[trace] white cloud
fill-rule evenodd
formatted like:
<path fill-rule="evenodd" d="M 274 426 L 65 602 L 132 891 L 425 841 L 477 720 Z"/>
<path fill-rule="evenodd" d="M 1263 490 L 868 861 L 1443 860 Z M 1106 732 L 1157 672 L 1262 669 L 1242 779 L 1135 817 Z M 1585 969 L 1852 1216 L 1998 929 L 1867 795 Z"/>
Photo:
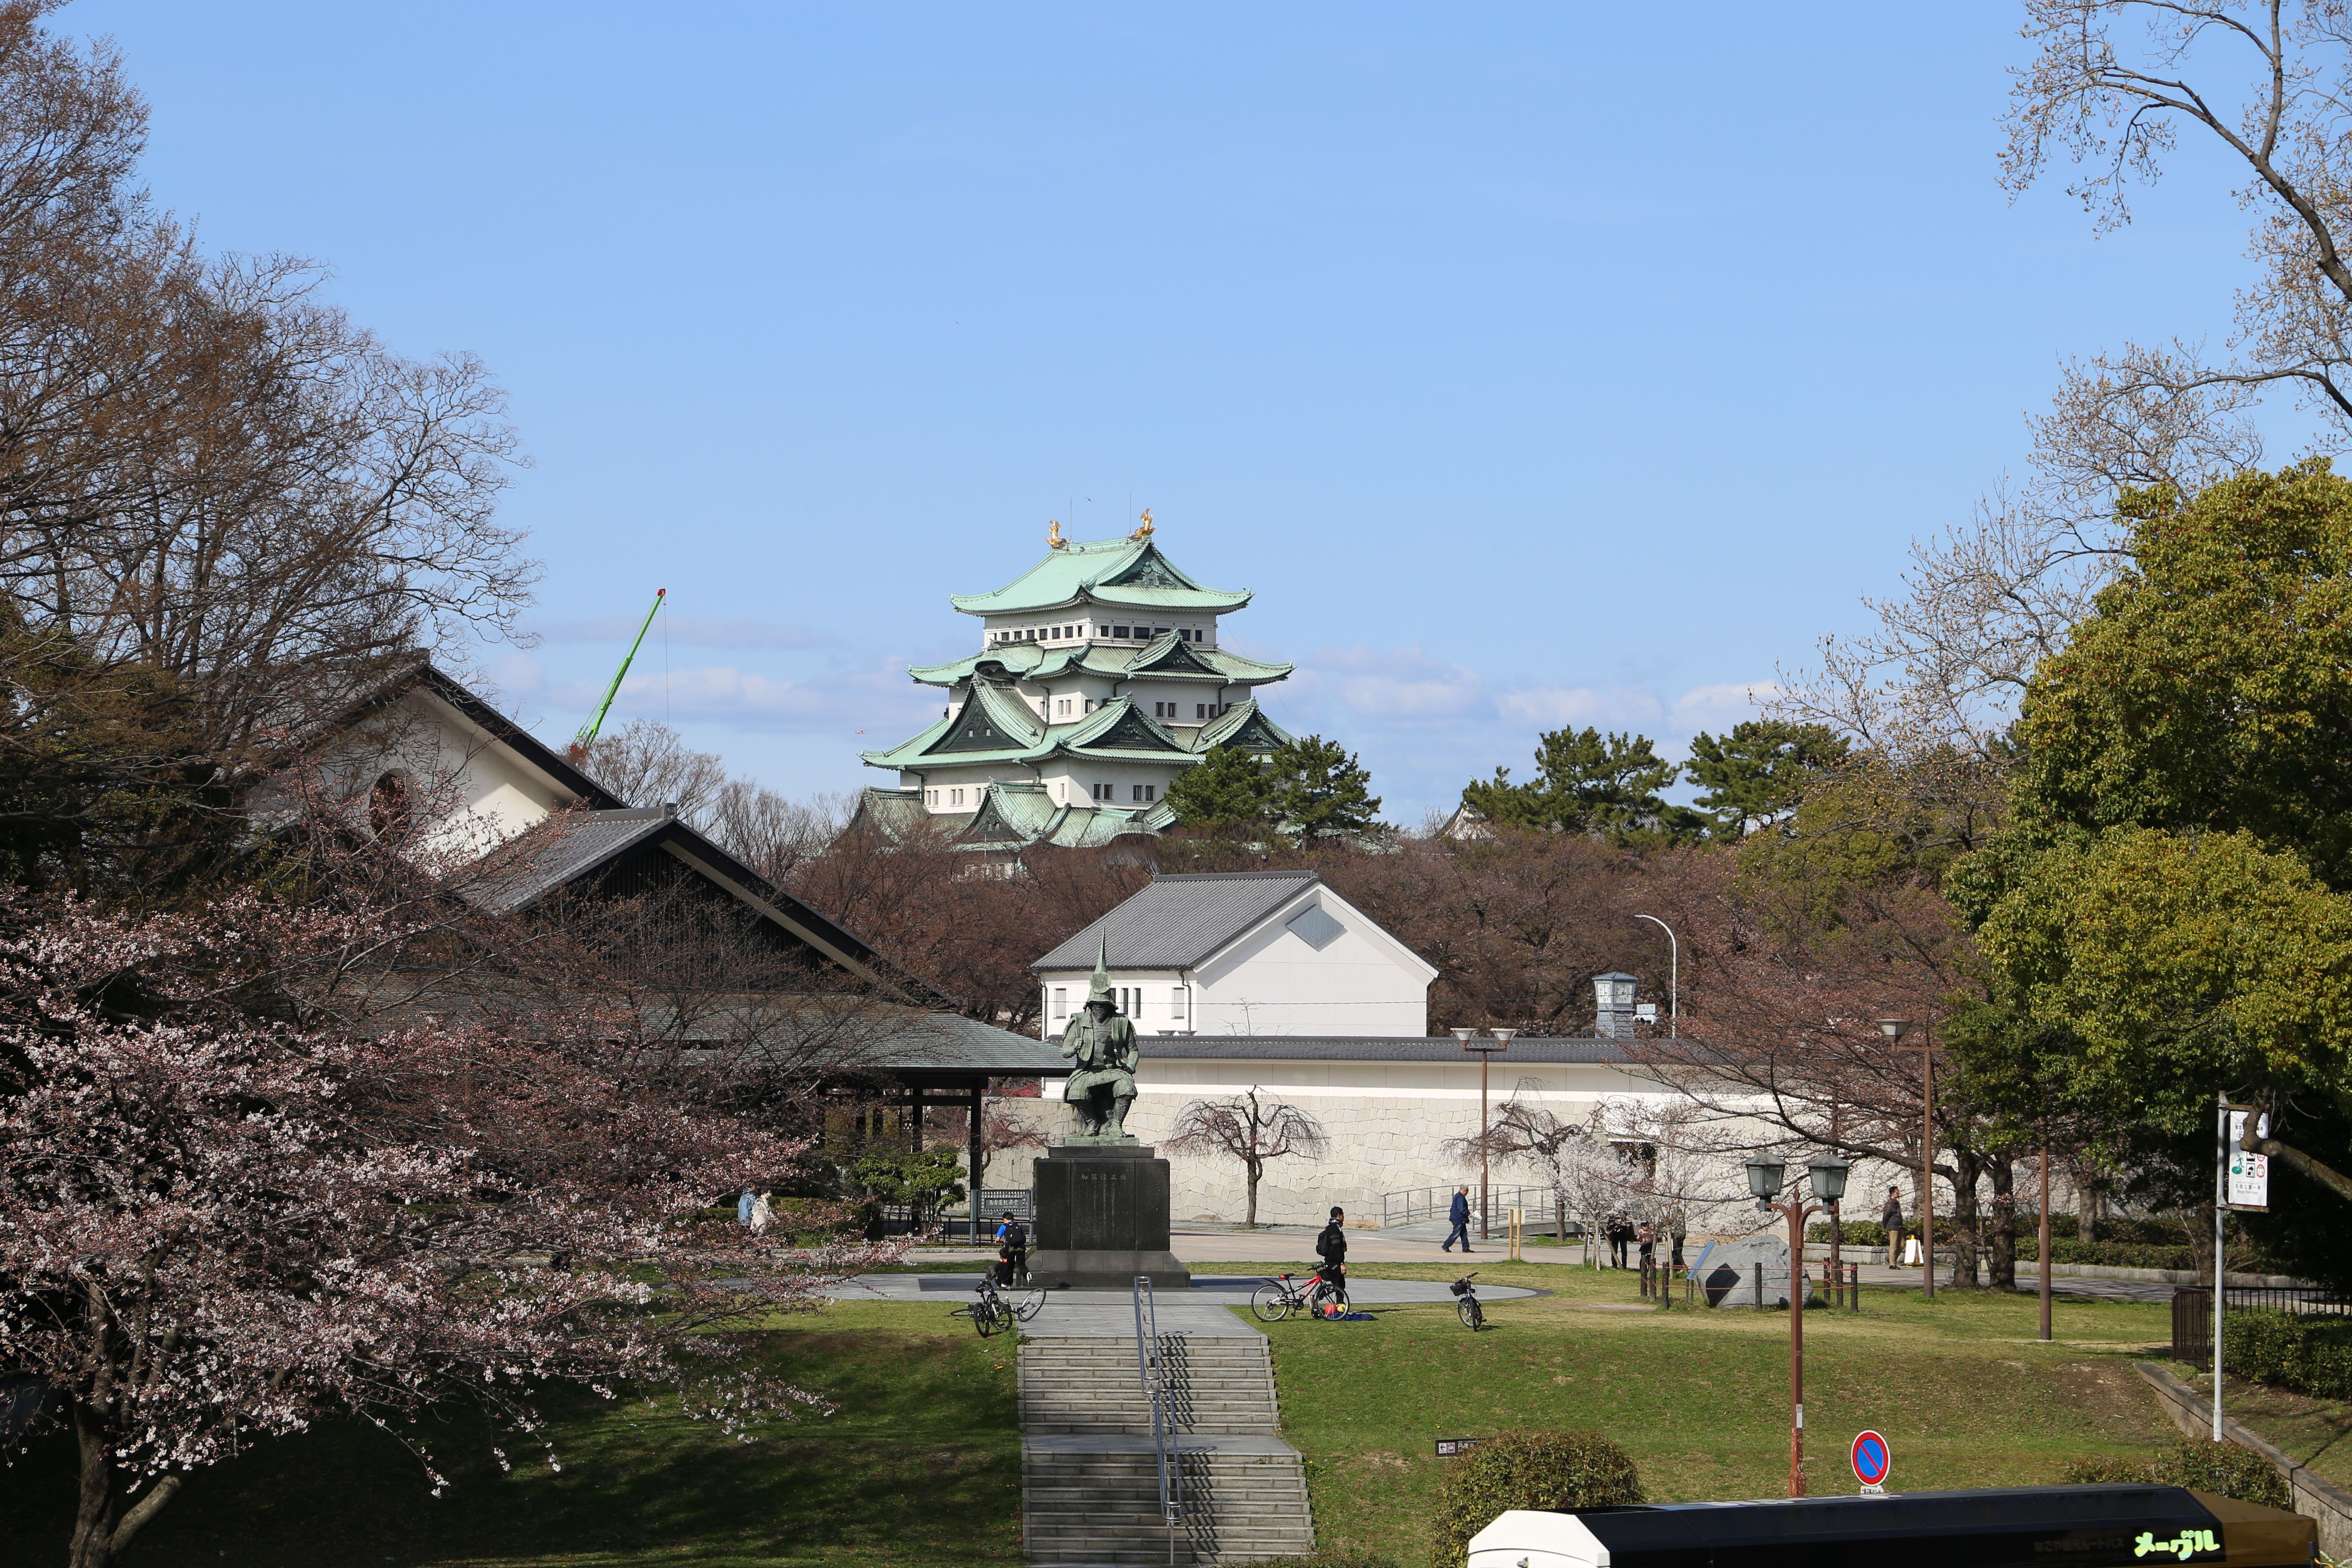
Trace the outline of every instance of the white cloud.
<path fill-rule="evenodd" d="M 1770 680 L 1704 686 L 1687 692 L 1674 703 L 1671 716 L 1675 723 L 1688 732 L 1702 730 L 1719 731 L 1759 716 L 1764 706 L 1778 695 L 1778 686 Z"/>
<path fill-rule="evenodd" d="M 668 616 L 656 620 L 648 637 L 649 644 L 666 637 L 672 645 L 727 648 L 809 648 L 826 645 L 835 639 L 804 626 L 772 624 L 747 617 Z M 643 618 L 615 615 L 582 620 L 541 624 L 530 628 L 542 641 L 561 643 L 610 643 L 625 648 L 635 637 Z"/>
<path fill-rule="evenodd" d="M 1507 717 L 1541 730 L 1555 729 L 1571 725 L 1615 729 L 1654 727 L 1665 712 L 1665 704 L 1655 690 L 1643 688 L 1531 687 L 1504 693 L 1497 700 L 1497 708 Z"/>
<path fill-rule="evenodd" d="M 850 749 L 872 749 L 897 744 L 936 717 L 941 700 L 934 690 L 911 685 L 896 660 L 886 668 L 834 668 L 807 680 L 781 679 L 730 665 L 698 666 L 661 674 L 634 674 L 624 681 L 615 712 L 691 721 L 713 721 L 747 729 L 842 735 Z M 604 682 L 583 678 L 549 686 L 544 694 L 550 702 L 586 710 L 602 698 Z"/>
<path fill-rule="evenodd" d="M 1393 650 L 1374 650 L 1360 647 L 1346 649 L 1320 648 L 1303 662 L 1297 675 L 1263 694 L 1269 700 L 1328 711 L 1336 705 L 1354 717 L 1382 722 L 1423 722 L 1491 716 L 1493 709 L 1480 675 L 1466 667 L 1429 658 L 1417 646 Z"/>

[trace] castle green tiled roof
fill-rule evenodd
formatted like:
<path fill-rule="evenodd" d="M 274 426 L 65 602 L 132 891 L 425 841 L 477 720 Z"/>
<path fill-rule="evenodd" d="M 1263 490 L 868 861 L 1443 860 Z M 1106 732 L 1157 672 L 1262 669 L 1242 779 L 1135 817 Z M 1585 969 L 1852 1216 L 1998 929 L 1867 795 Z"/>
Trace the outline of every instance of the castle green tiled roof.
<path fill-rule="evenodd" d="M 1000 667 L 1006 678 L 1039 681 L 1083 672 L 1117 679 L 1149 672 L 1157 676 L 1200 679 L 1220 679 L 1226 685 L 1255 685 L 1282 680 L 1294 671 L 1295 665 L 1260 662 L 1237 654 L 1183 642 L 1171 635 L 1139 647 L 1087 644 L 1055 647 L 1029 643 L 1006 643 L 941 665 L 911 668 L 908 673 L 919 683 L 950 688 L 971 678 L 991 664 Z M 1165 668 L 1171 656 L 1206 668 L 1182 676 Z"/>
<path fill-rule="evenodd" d="M 1018 614 L 1085 602 L 1150 609 L 1217 611 L 1239 609 L 1250 602 L 1251 593 L 1213 590 L 1196 583 L 1169 562 L 1150 538 L 1072 542 L 1047 554 L 1014 582 L 991 594 L 950 596 L 954 608 L 973 615 Z"/>
<path fill-rule="evenodd" d="M 986 785 L 979 809 L 969 813 L 931 815 L 924 805 L 919 790 L 870 787 L 864 792 L 858 816 L 895 839 L 926 826 L 946 833 L 957 850 L 1013 853 L 1041 841 L 1063 847 L 1098 847 L 1125 836 L 1155 834 L 1173 825 L 1173 816 L 1162 803 L 1139 812 L 1089 802 L 1064 805 L 1053 802 L 1042 783 L 998 781 Z"/>
<path fill-rule="evenodd" d="M 1236 702 L 1230 711 L 1186 737 L 1146 715 L 1131 699 L 1118 698 L 1071 723 L 1049 724 L 1003 687 L 982 680 L 974 682 L 971 698 L 957 716 L 942 719 L 898 747 L 861 752 L 862 761 L 874 767 L 902 770 L 995 763 L 1036 764 L 1061 753 L 1100 761 L 1145 763 L 1188 762 L 1216 744 L 1233 744 L 1264 750 L 1285 744 L 1292 737 L 1266 719 L 1254 701 Z"/>

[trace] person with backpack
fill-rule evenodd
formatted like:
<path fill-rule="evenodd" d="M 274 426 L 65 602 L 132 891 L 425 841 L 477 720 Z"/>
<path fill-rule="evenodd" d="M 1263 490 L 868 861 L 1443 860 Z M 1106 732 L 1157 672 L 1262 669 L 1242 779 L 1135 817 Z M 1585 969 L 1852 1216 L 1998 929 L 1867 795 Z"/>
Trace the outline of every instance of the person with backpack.
<path fill-rule="evenodd" d="M 1468 1255 L 1472 1250 L 1466 1232 L 1467 1222 L 1471 1213 L 1465 1184 L 1452 1197 L 1449 1208 L 1449 1221 L 1452 1228 L 1440 1250 L 1450 1252 L 1457 1239 L 1461 1244 L 1463 1251 Z"/>
<path fill-rule="evenodd" d="M 1001 1284 L 1012 1285 L 1025 1278 L 1029 1237 L 1026 1229 L 1013 1215 L 1003 1215 L 998 1234 Z"/>
<path fill-rule="evenodd" d="M 1316 1239 L 1316 1252 L 1321 1263 L 1320 1277 L 1344 1310 L 1346 1300 L 1346 1273 L 1345 1261 L 1348 1244 L 1344 1230 L 1344 1210 L 1335 1205 L 1330 1211 L 1330 1221 Z"/>

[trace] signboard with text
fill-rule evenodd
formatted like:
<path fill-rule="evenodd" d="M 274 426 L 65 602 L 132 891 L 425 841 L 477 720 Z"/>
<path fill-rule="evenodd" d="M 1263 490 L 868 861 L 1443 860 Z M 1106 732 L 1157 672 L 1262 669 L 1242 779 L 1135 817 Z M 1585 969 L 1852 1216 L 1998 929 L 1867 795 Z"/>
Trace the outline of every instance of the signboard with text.
<path fill-rule="evenodd" d="M 2268 1157 L 2239 1148 L 2251 1110 L 2234 1108 L 2230 1111 L 2227 1156 L 2227 1205 L 2230 1209 L 2249 1212 L 2268 1212 Z M 2256 1121 L 2256 1138 L 2267 1137 L 2267 1116 L 2260 1116 Z"/>
<path fill-rule="evenodd" d="M 1470 1451 L 1479 1445 L 1482 1439 L 1475 1436 L 1435 1439 L 1435 1457 L 1456 1457 Z"/>

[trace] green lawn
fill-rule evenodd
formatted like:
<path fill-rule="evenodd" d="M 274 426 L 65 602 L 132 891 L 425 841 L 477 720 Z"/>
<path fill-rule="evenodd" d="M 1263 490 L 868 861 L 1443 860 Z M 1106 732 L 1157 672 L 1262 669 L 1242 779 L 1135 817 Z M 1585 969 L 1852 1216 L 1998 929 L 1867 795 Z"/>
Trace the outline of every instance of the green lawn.
<path fill-rule="evenodd" d="M 645 1400 L 611 1404 L 572 1394 L 549 1400 L 560 1475 L 509 1438 L 515 1472 L 501 1477 L 487 1449 L 495 1437 L 467 1419 L 436 1426 L 430 1446 L 454 1484 L 444 1499 L 433 1500 L 415 1462 L 392 1437 L 349 1423 L 270 1444 L 194 1479 L 134 1546 L 140 1568 L 317 1568 L 322 1564 L 549 1565 L 844 1568 L 856 1563 L 903 1563 L 924 1568 L 1017 1563 L 1020 1463 L 1011 1346 L 945 1320 L 946 1305 L 859 1303 L 791 1321 L 762 1337 L 770 1364 L 796 1383 L 836 1399 L 840 1414 L 767 1429 L 758 1443 L 741 1444 Z M 72 1499 L 69 1448 L 54 1443 L 6 1473 L 0 1563 L 53 1565 L 63 1561 Z"/>
<path fill-rule="evenodd" d="M 1019 1446 L 1011 1347 L 949 1320 L 948 1300 L 849 1304 L 777 1324 L 761 1343 L 777 1371 L 840 1402 L 840 1415 L 771 1429 L 742 1446 L 648 1401 L 551 1400 L 559 1475 L 509 1442 L 517 1471 L 501 1477 L 487 1454 L 491 1436 L 464 1419 L 435 1426 L 431 1444 L 455 1486 L 432 1500 L 414 1459 L 391 1437 L 348 1423 L 273 1444 L 195 1479 L 135 1549 L 142 1568 L 352 1564 L 745 1568 L 893 1563 L 945 1568 L 1018 1563 Z M 1525 1423 L 1601 1429 L 1633 1453 L 1654 1499 L 1776 1496 L 1785 1484 L 1786 1315 L 1641 1310 L 1632 1276 L 1479 1256 L 1482 1283 L 1534 1283 L 1552 1298 L 1490 1303 L 1490 1331 L 1473 1338 L 1444 1304 L 1377 1309 L 1377 1322 L 1336 1325 L 1297 1321 L 1270 1327 L 1287 1436 L 1307 1455 L 1319 1537 L 1328 1544 L 1412 1568 L 1427 1562 L 1423 1527 L 1442 1470 L 1432 1440 Z M 1866 1293 L 1863 1316 L 1808 1312 L 1809 1423 L 1815 1490 L 1845 1489 L 1844 1444 L 1865 1425 L 1891 1439 L 1896 1489 L 2044 1480 L 2074 1454 L 2152 1451 L 2172 1434 L 2130 1363 L 2169 1332 L 2165 1307 L 2061 1302 L 2055 1345 L 2035 1343 L 2032 1300 L 1951 1292 L 1933 1306 L 1893 1289 Z M 60 1562 L 72 1490 L 68 1447 L 56 1442 L 6 1472 L 0 1563 Z M 1454 1279 L 1459 1263 L 1362 1265 L 1358 1276 Z M 1198 1271 L 1259 1275 L 1267 1266 L 1229 1263 Z"/>
<path fill-rule="evenodd" d="M 1475 1338 L 1458 1325 L 1450 1304 L 1377 1309 L 1378 1323 L 1330 1324 L 1297 1320 L 1270 1327 L 1286 1436 L 1307 1455 L 1318 1538 L 1328 1546 L 1417 1567 L 1428 1561 L 1423 1526 L 1446 1461 L 1433 1458 L 1433 1440 L 1525 1424 L 1600 1430 L 1629 1450 L 1654 1500 L 1780 1496 L 1786 1489 L 1788 1328 L 1786 1313 L 1610 1310 L 1640 1305 L 1633 1278 L 1551 1265 L 1480 1261 L 1482 1282 L 1534 1284 L 1558 1291 L 1554 1298 L 1489 1303 L 1489 1331 Z M 1864 1314 L 1805 1314 L 1809 1475 L 1814 1491 L 1853 1490 L 1845 1445 L 1865 1426 L 1889 1438 L 1895 1490 L 2052 1481 L 2063 1459 L 2085 1453 L 2145 1453 L 2172 1440 L 2173 1430 L 2129 1363 L 2169 1332 L 2166 1307 L 2060 1301 L 2052 1345 L 2038 1343 L 2032 1299 L 1948 1291 L 1933 1305 L 1893 1289 L 1865 1292 Z M 1354 1270 L 1358 1276 L 1452 1278 L 1459 1267 L 1379 1264 Z"/>

